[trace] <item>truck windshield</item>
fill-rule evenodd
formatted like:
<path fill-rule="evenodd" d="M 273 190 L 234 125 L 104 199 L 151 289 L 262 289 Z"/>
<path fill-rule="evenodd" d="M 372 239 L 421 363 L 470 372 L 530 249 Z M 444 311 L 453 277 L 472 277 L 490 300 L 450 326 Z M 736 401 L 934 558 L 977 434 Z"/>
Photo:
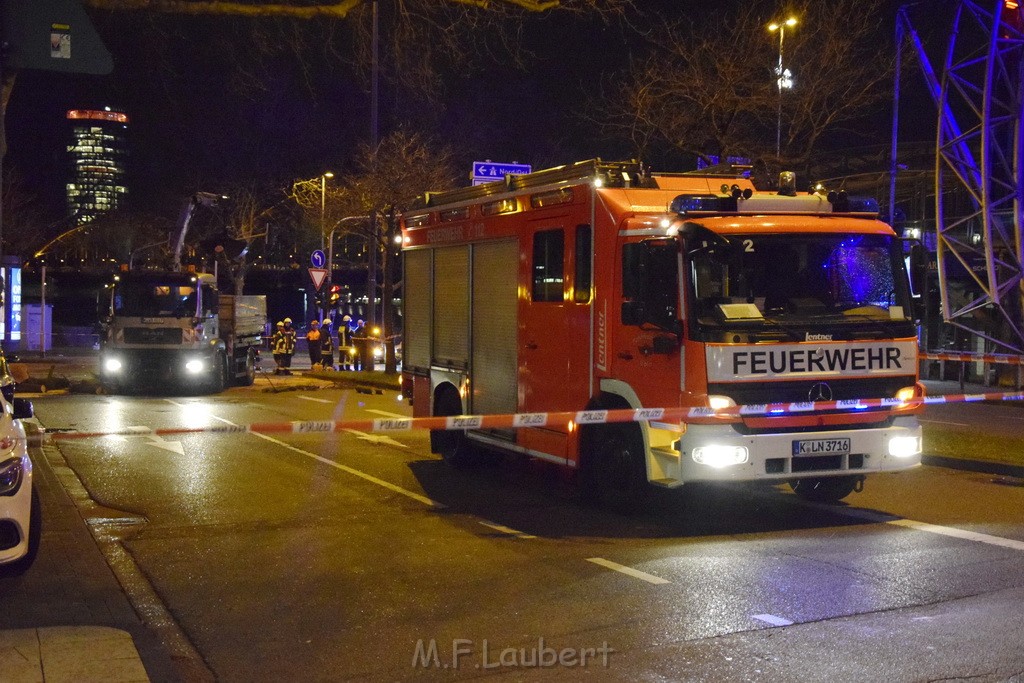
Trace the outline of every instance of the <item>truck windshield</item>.
<path fill-rule="evenodd" d="M 123 282 L 117 285 L 114 296 L 114 313 L 121 316 L 148 317 L 187 317 L 196 315 L 196 288 L 192 285 L 145 282 Z"/>
<path fill-rule="evenodd" d="M 779 323 L 837 325 L 870 321 L 881 324 L 910 322 L 912 314 L 909 287 L 902 259 L 902 243 L 894 237 L 884 235 L 804 234 L 800 235 L 729 235 L 730 246 L 701 247 L 690 252 L 690 284 L 694 317 L 703 328 L 757 328 Z"/>

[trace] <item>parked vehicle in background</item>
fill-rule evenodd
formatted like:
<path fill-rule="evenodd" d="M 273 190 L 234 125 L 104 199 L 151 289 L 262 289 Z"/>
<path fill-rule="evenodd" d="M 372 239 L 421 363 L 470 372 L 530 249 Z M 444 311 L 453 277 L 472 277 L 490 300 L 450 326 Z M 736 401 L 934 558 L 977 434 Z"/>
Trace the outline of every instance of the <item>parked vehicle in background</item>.
<path fill-rule="evenodd" d="M 521 453 L 579 471 L 586 490 L 607 507 L 623 510 L 639 507 L 651 485 L 673 489 L 697 481 L 788 481 L 799 496 L 833 503 L 859 488 L 868 473 L 906 469 L 920 464 L 921 439 L 916 327 L 903 241 L 878 218 L 877 203 L 836 193 L 798 193 L 791 173 L 775 192 L 760 192 L 734 169 L 675 174 L 649 174 L 640 163 L 594 160 L 442 193 L 426 193 L 423 205 L 403 215 L 405 311 L 403 383 L 417 416 L 445 416 L 456 429 L 432 431 L 431 448 L 454 466 L 473 461 L 480 447 Z M 517 429 L 479 427 L 456 416 L 517 413 Z M 604 411 L 633 411 L 633 422 L 604 423 Z M 577 413 L 577 420 L 548 420 L 548 412 Z M 658 417 L 668 409 L 684 418 Z"/>
<path fill-rule="evenodd" d="M 213 275 L 186 272 L 140 271 L 117 276 L 111 286 L 109 315 L 105 318 L 100 348 L 100 379 L 105 390 L 113 393 L 151 388 L 165 390 L 220 392 L 230 384 L 251 385 L 255 378 L 266 317 L 265 296 L 219 294 Z"/>
<path fill-rule="evenodd" d="M 0 350 L 0 435 L 0 572 L 7 573 L 24 571 L 33 563 L 38 549 L 41 532 L 41 509 L 38 492 L 33 485 L 33 468 L 28 455 L 25 431 L 20 419 L 31 418 L 33 414 L 32 404 L 28 400 L 15 398 L 15 381 L 8 368 L 6 359 Z"/>

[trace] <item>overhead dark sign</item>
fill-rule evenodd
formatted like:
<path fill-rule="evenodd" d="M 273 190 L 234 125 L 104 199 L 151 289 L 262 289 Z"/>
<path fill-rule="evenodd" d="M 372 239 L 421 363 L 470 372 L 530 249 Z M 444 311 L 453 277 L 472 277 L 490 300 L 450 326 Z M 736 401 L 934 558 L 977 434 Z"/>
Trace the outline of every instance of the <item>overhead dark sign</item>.
<path fill-rule="evenodd" d="M 1 0 L 3 40 L 8 46 L 3 65 L 4 69 L 31 69 L 102 75 L 110 73 L 113 68 L 112 58 L 92 24 L 79 0 Z"/>

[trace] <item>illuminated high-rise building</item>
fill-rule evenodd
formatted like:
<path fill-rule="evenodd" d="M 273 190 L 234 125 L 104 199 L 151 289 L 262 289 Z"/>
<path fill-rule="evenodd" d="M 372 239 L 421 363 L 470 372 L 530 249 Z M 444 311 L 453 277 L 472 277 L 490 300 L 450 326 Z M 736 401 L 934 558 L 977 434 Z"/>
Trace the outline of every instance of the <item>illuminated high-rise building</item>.
<path fill-rule="evenodd" d="M 72 165 L 71 178 L 66 186 L 69 216 L 75 216 L 75 224 L 88 223 L 99 215 L 121 206 L 127 194 L 126 177 L 127 137 L 128 116 L 124 113 L 106 107 L 100 110 L 78 109 L 67 111 L 67 118 L 71 123 L 72 143 L 67 147 Z"/>

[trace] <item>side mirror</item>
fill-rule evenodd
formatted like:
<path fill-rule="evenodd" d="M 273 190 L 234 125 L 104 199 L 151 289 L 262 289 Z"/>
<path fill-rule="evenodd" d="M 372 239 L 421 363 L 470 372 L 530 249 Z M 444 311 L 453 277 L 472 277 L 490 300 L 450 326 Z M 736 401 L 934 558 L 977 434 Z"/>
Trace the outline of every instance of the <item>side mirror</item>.
<path fill-rule="evenodd" d="M 927 251 L 923 244 L 915 240 L 910 246 L 909 259 L 909 273 L 915 318 L 919 320 L 924 317 L 925 309 L 925 297 L 927 289 L 928 255 Z"/>
<path fill-rule="evenodd" d="M 923 295 L 926 285 L 926 281 L 928 266 L 928 256 L 924 245 L 919 242 L 914 242 L 910 248 L 910 272 L 911 284 L 915 295 Z"/>

